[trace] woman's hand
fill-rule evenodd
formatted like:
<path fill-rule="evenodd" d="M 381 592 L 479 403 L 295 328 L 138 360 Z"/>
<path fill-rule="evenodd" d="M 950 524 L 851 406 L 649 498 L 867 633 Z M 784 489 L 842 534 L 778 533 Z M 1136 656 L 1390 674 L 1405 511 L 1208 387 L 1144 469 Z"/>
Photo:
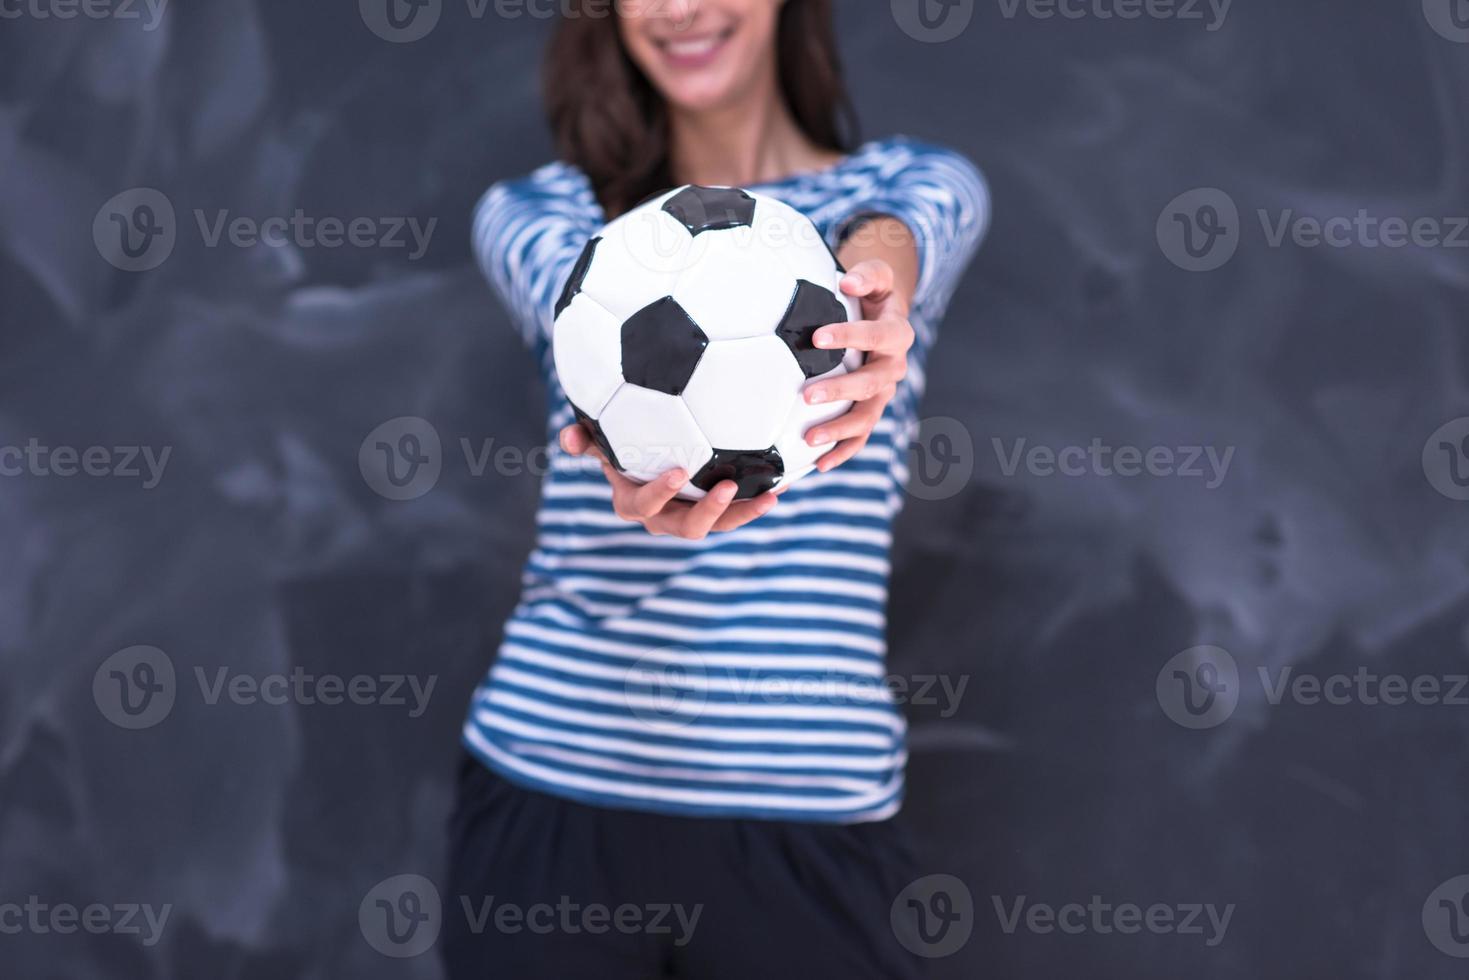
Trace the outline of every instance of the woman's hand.
<path fill-rule="evenodd" d="M 812 337 L 818 348 L 854 348 L 868 353 L 865 363 L 859 369 L 841 377 L 809 386 L 803 394 L 809 404 L 852 399 L 854 405 L 847 413 L 831 421 L 816 425 L 806 434 L 806 441 L 813 446 L 835 441 L 837 445 L 818 460 L 817 467 L 823 473 L 850 459 L 866 445 L 871 433 L 907 371 L 907 354 L 916 336 L 908 318 L 908 300 L 894 288 L 895 270 L 882 259 L 868 259 L 853 266 L 840 282 L 841 291 L 859 300 L 864 320 L 820 327 Z"/>
<path fill-rule="evenodd" d="M 776 493 L 768 492 L 749 500 L 732 502 L 738 486 L 732 481 L 722 481 L 696 503 L 674 499 L 677 491 L 688 482 L 690 475 L 682 469 L 673 470 L 646 484 L 637 484 L 613 468 L 582 425 L 573 423 L 559 431 L 559 444 L 564 451 L 573 456 L 589 455 L 599 461 L 605 476 L 612 487 L 614 512 L 625 520 L 640 523 L 654 536 L 671 535 L 692 540 L 702 540 L 712 531 L 730 531 L 767 514 L 777 503 Z"/>

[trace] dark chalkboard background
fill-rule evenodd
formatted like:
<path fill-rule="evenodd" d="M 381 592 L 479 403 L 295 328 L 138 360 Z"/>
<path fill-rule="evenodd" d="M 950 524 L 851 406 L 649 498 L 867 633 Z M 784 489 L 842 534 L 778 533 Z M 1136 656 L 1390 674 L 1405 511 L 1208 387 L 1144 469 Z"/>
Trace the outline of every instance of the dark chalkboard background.
<path fill-rule="evenodd" d="M 1062 4 L 961 0 L 933 32 L 918 27 L 910 0 L 841 4 L 842 45 L 868 135 L 902 131 L 961 148 L 987 171 L 995 224 L 946 321 L 925 408 L 931 469 L 900 521 L 890 639 L 897 674 L 966 684 L 959 702 L 915 703 L 909 822 L 951 898 L 973 902 L 936 977 L 1438 978 L 1466 975 L 1469 858 L 1469 703 L 1452 678 L 1469 671 L 1468 421 L 1469 365 L 1469 166 L 1469 6 L 1462 0 L 1237 0 L 1222 18 L 1205 3 L 1130 7 L 1126 0 Z M 530 542 L 541 397 L 532 365 L 468 259 L 468 212 L 485 186 L 547 158 L 534 74 L 548 22 L 515 6 L 432 0 L 392 43 L 380 0 L 197 0 L 61 18 L 63 0 L 34 0 L 0 22 L 0 424 L 0 465 L 0 975 L 31 978 L 436 978 L 436 958 L 383 956 L 358 912 L 374 885 L 400 873 L 442 880 L 443 825 L 463 704 L 493 650 Z M 421 715 L 391 704 L 249 703 L 211 685 L 299 670 L 314 676 L 406 675 L 433 688 Z M 1232 908 L 1227 930 L 1118 932 L 1088 917 L 1076 934 L 1003 921 L 1015 907 L 1092 902 Z M 441 439 L 441 475 L 430 493 L 386 500 L 358 460 L 373 429 L 403 415 L 424 420 Z M 358 246 L 231 245 L 228 221 L 294 215 L 364 220 Z M 1029 451 L 1093 446 L 1153 451 L 1152 474 L 1087 463 L 1068 476 Z M 5 904 L 107 908 L 98 935 L 5 915 Z M 1222 480 L 1163 471 L 1191 446 L 1230 460 Z M 1338 705 L 1274 686 L 1303 675 L 1352 679 Z M 128 902 L 171 910 L 160 936 L 117 929 Z M 158 702 L 121 702 L 117 677 L 163 685 Z M 1418 244 L 1383 245 L 1381 220 L 1418 221 Z M 1396 673 L 1421 694 L 1383 704 L 1373 679 Z M 433 227 L 422 255 L 394 218 Z M 1310 221 L 1335 218 L 1333 243 L 1313 244 Z M 167 462 L 153 486 L 141 449 Z M 492 459 L 477 475 L 460 442 Z"/>

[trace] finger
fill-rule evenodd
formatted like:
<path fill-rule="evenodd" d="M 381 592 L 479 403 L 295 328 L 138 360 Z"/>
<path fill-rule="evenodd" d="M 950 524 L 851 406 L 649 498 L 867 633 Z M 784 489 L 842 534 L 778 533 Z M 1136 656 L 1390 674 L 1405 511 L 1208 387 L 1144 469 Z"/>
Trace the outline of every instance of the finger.
<path fill-rule="evenodd" d="M 890 399 L 896 389 L 896 383 L 901 377 L 896 368 L 882 358 L 874 358 L 856 371 L 809 386 L 803 391 L 803 398 L 810 405 L 846 400 L 862 401 L 884 395 Z"/>
<path fill-rule="evenodd" d="M 563 451 L 575 456 L 582 455 L 593 443 L 589 433 L 580 423 L 572 423 L 562 428 L 558 435 L 558 442 Z"/>
<path fill-rule="evenodd" d="M 778 501 L 778 491 L 770 491 L 750 500 L 742 501 L 732 504 L 714 524 L 713 530 L 720 532 L 730 531 L 758 519 L 771 511 Z"/>
<path fill-rule="evenodd" d="M 737 486 L 733 481 L 725 480 L 718 484 L 690 509 L 684 519 L 681 531 L 682 536 L 695 540 L 700 540 L 705 537 L 728 508 L 738 490 Z"/>
<path fill-rule="evenodd" d="M 815 425 L 806 434 L 805 439 L 808 445 L 816 446 L 852 438 L 872 431 L 885 409 L 887 402 L 877 399 L 871 399 L 855 404 L 852 410 L 833 420 Z"/>
<path fill-rule="evenodd" d="M 852 297 L 862 297 L 885 294 L 891 290 L 894 282 L 893 270 L 887 262 L 879 259 L 869 259 L 861 262 L 851 268 L 843 277 L 840 283 L 841 290 Z"/>
<path fill-rule="evenodd" d="M 825 473 L 847 461 L 857 454 L 868 442 L 868 433 L 863 435 L 840 442 L 830 451 L 821 457 L 816 464 L 819 471 Z"/>
<path fill-rule="evenodd" d="M 880 349 L 884 340 L 897 340 L 892 326 L 881 321 L 867 320 L 858 320 L 822 326 L 813 333 L 812 340 L 814 346 L 821 349 L 842 348 L 852 348 L 864 351 L 874 351 Z"/>
<path fill-rule="evenodd" d="M 907 320 L 895 317 L 878 320 L 860 320 L 824 326 L 813 333 L 813 344 L 818 348 L 848 348 L 871 352 L 906 353 L 912 346 L 915 336 L 912 326 Z"/>
<path fill-rule="evenodd" d="M 645 520 L 659 514 L 673 500 L 679 489 L 687 483 L 688 473 L 680 468 L 665 473 L 648 483 L 636 488 L 630 495 L 627 506 L 628 512 L 634 519 Z"/>
<path fill-rule="evenodd" d="M 598 458 L 604 476 L 612 488 L 613 497 L 612 501 L 614 512 L 625 520 L 636 521 L 640 519 L 632 515 L 632 501 L 642 485 L 630 479 L 615 469 L 594 448 L 593 453 Z"/>

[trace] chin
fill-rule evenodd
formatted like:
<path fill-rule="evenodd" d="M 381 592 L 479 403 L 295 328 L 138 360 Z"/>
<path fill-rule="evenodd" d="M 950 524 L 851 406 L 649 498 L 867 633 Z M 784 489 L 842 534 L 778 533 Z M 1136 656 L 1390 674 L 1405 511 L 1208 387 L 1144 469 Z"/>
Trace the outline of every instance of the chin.
<path fill-rule="evenodd" d="M 737 87 L 732 79 L 720 78 L 679 79 L 662 82 L 659 87 L 668 103 L 675 108 L 693 112 L 702 112 L 716 110 L 734 102 Z"/>

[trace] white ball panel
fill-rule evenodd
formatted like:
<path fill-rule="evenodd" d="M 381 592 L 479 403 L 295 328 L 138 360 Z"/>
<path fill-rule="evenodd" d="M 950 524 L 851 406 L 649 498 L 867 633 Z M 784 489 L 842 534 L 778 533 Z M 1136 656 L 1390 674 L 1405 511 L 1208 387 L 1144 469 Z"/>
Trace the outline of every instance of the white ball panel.
<path fill-rule="evenodd" d="M 671 294 L 682 272 L 699 263 L 707 247 L 695 241 L 678 221 L 661 209 L 661 203 L 668 195 L 663 195 L 614 220 L 600 232 L 600 242 L 582 286 L 583 290 L 620 319 L 625 319 L 654 301 Z"/>
<path fill-rule="evenodd" d="M 712 341 L 741 339 L 771 335 L 790 305 L 796 289 L 796 282 L 774 250 L 762 244 L 747 227 L 702 233 L 696 240 L 709 243 L 700 263 L 689 268 L 678 280 L 673 295 Z"/>
<path fill-rule="evenodd" d="M 762 197 L 757 207 L 756 218 L 757 234 L 774 246 L 774 250 L 795 279 L 804 279 L 838 293 L 837 284 L 841 276 L 833 256 L 826 246 L 814 224 L 800 212 L 782 202 Z"/>
<path fill-rule="evenodd" d="M 648 482 L 674 468 L 683 468 L 691 477 L 713 458 L 713 449 L 688 408 L 679 397 L 626 383 L 617 392 L 604 409 L 598 421 L 625 473 L 634 480 Z"/>
<path fill-rule="evenodd" d="M 596 418 L 622 383 L 620 321 L 585 293 L 579 293 L 555 321 L 553 328 L 553 355 L 558 379 L 568 399 L 591 417 Z"/>
<path fill-rule="evenodd" d="M 780 337 L 769 336 L 712 342 L 706 350 L 682 395 L 700 428 L 714 447 L 724 450 L 764 450 L 772 446 L 805 378 L 798 363 Z"/>

